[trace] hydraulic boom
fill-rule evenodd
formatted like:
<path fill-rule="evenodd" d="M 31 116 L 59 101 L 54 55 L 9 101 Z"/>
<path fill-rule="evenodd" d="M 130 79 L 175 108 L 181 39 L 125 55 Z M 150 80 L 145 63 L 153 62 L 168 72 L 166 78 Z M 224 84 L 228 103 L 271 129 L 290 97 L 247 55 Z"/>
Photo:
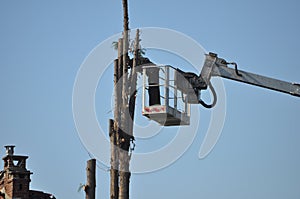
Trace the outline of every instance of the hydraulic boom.
<path fill-rule="evenodd" d="M 213 87 L 210 82 L 211 77 L 217 76 L 257 86 L 285 93 L 290 94 L 294 96 L 300 97 L 300 84 L 288 82 L 267 77 L 243 71 L 238 70 L 236 63 L 232 62 L 228 62 L 221 58 L 217 58 L 217 54 L 213 53 L 208 53 L 206 57 L 200 76 L 195 77 L 192 73 L 186 73 L 177 69 L 185 78 L 191 85 L 189 92 L 193 92 L 194 95 L 198 96 L 198 99 L 192 98 L 194 100 L 189 100 L 188 103 L 193 104 L 201 104 L 207 108 L 212 108 L 216 103 L 216 99 L 217 97 Z M 200 91 L 208 88 L 209 87 L 213 94 L 214 98 L 213 103 L 209 105 L 201 100 Z M 233 64 L 234 68 L 227 67 Z"/>

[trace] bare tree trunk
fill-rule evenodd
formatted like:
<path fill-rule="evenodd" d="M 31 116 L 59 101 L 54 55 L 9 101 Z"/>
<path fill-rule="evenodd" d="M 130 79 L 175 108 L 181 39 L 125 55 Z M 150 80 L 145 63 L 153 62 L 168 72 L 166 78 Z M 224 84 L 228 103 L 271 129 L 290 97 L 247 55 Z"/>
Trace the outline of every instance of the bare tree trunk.
<path fill-rule="evenodd" d="M 128 8 L 128 4 L 127 0 L 122 0 L 123 10 L 123 54 L 122 52 L 123 60 L 123 88 L 122 93 L 123 105 L 124 107 L 122 108 L 126 108 L 128 104 L 128 95 L 127 91 L 128 87 L 127 88 L 128 80 L 128 71 L 129 59 L 128 55 L 129 43 L 129 25 Z M 126 131 L 126 126 L 128 125 L 124 125 L 123 131 L 127 132 Z M 124 110 L 123 110 L 124 112 L 126 111 Z"/>
<path fill-rule="evenodd" d="M 118 166 L 119 168 L 118 154 L 117 137 L 116 132 L 114 129 L 114 121 L 110 119 L 109 122 L 109 131 L 111 146 L 111 160 L 110 179 L 111 180 L 110 187 L 110 199 L 118 199 L 119 186 L 118 183 L 119 179 L 118 178 Z"/>
<path fill-rule="evenodd" d="M 120 177 L 119 182 L 120 187 L 119 188 L 119 199 L 129 199 L 129 191 L 130 177 L 131 175 L 129 171 L 129 164 L 130 158 L 128 154 L 128 151 L 124 150 L 122 150 L 119 155 L 120 155 L 120 169 L 119 173 Z"/>
<path fill-rule="evenodd" d="M 136 34 L 134 45 L 134 55 L 132 67 L 131 72 L 130 85 L 130 89 L 129 93 L 130 97 L 129 102 L 129 112 L 131 120 L 129 122 L 129 132 L 132 134 L 130 134 L 132 137 L 133 139 L 133 131 L 134 119 L 135 105 L 137 90 L 136 92 L 137 78 L 137 70 L 136 68 L 138 63 L 139 57 L 139 29 L 137 29 Z"/>
<path fill-rule="evenodd" d="M 128 127 L 129 127 L 128 118 L 129 109 L 128 104 L 128 70 L 129 60 L 128 53 L 129 41 L 128 34 L 129 28 L 128 23 L 129 25 L 128 12 L 128 4 L 127 0 L 122 0 L 123 8 L 123 65 L 123 75 L 122 98 L 122 109 L 121 126 L 122 134 L 120 131 L 120 139 L 119 168 L 119 199 L 129 199 L 129 183 L 130 179 L 129 164 L 130 158 L 128 153 L 130 145 L 130 133 Z"/>
<path fill-rule="evenodd" d="M 129 22 L 128 7 L 128 1 L 126 0 L 122 0 L 123 10 L 123 28 L 124 32 L 128 31 L 129 29 Z"/>
<path fill-rule="evenodd" d="M 123 55 L 123 40 L 121 37 L 118 42 L 118 57 L 119 58 L 114 61 L 114 91 L 115 95 L 114 114 L 114 122 L 110 119 L 110 131 L 109 136 L 110 134 L 111 150 L 111 166 L 110 175 L 111 179 L 110 186 L 110 199 L 118 199 L 119 193 L 119 139 L 121 124 L 121 108 L 123 103 L 122 102 L 122 90 L 123 76 L 122 78 L 123 72 L 123 64 L 122 66 L 123 60 L 122 61 Z M 112 127 L 112 122 L 113 122 L 113 126 Z"/>
<path fill-rule="evenodd" d="M 118 92 L 118 108 L 118 118 L 121 119 L 122 97 L 123 79 L 123 40 L 121 37 L 118 42 Z M 119 119 L 117 122 L 119 129 L 121 126 L 121 122 Z M 117 128 L 114 129 L 117 130 Z"/>
<path fill-rule="evenodd" d="M 95 199 L 95 195 L 96 179 L 96 161 L 95 159 L 91 159 L 87 161 L 87 166 L 86 170 L 87 178 L 87 182 L 85 188 L 86 195 L 86 199 Z"/>

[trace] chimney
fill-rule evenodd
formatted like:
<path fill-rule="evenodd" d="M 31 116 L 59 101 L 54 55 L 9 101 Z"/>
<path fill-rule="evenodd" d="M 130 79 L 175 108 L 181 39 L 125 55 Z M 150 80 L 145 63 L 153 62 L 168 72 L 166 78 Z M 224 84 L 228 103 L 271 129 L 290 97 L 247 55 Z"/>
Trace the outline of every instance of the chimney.
<path fill-rule="evenodd" d="M 6 147 L 5 145 L 6 151 L 6 155 L 10 155 L 10 156 L 14 155 L 14 147 L 16 146 L 12 145 L 7 145 Z"/>

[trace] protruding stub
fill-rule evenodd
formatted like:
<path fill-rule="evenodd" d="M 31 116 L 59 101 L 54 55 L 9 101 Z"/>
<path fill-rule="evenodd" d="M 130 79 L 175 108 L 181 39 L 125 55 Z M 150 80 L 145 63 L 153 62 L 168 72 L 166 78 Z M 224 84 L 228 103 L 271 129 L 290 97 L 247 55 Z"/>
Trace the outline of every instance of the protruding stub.
<path fill-rule="evenodd" d="M 12 145 L 7 145 L 6 147 L 5 145 L 6 151 L 6 155 L 13 155 L 14 153 L 14 147 L 16 146 Z"/>

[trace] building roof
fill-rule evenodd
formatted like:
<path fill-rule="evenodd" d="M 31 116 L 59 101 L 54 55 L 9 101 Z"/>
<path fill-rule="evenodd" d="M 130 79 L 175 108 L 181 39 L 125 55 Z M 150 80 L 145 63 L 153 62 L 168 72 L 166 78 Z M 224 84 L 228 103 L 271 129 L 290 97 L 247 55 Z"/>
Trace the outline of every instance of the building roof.
<path fill-rule="evenodd" d="M 56 199 L 54 195 L 42 192 L 43 191 L 30 190 L 29 193 L 29 198 L 32 199 Z"/>

